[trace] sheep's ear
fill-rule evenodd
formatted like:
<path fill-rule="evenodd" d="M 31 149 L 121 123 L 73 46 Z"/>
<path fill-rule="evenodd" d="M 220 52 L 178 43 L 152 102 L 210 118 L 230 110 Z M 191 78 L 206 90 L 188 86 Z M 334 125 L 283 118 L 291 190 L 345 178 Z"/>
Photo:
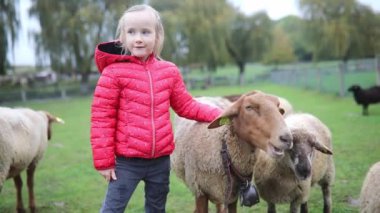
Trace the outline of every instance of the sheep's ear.
<path fill-rule="evenodd" d="M 48 119 L 48 127 L 47 132 L 48 140 L 52 139 L 51 138 L 51 125 L 54 121 L 55 122 L 59 123 L 64 124 L 64 120 L 58 117 L 53 116 L 53 115 L 46 111 L 43 111 L 46 115 Z"/>
<path fill-rule="evenodd" d="M 55 122 L 63 124 L 65 123 L 64 120 L 58 117 L 55 117 Z"/>
<path fill-rule="evenodd" d="M 312 143 L 312 146 L 317 150 L 325 154 L 332 155 L 333 153 L 328 147 L 321 143 L 314 141 L 314 143 Z"/>
<path fill-rule="evenodd" d="M 64 120 L 58 117 L 54 116 L 48 112 L 46 111 L 44 111 L 44 112 L 48 118 L 49 123 L 56 122 L 62 124 L 66 123 L 64 121 Z"/>
<path fill-rule="evenodd" d="M 239 100 L 235 102 L 229 107 L 217 118 L 208 125 L 208 129 L 218 128 L 219 127 L 228 124 L 230 124 L 232 119 L 236 116 L 238 115 L 238 111 L 240 107 L 242 102 L 242 98 L 239 98 Z"/>
<path fill-rule="evenodd" d="M 231 121 L 229 117 L 218 117 L 218 118 L 214 120 L 214 121 L 209 124 L 208 129 L 218 128 L 218 127 L 228 124 L 232 123 L 231 122 Z"/>

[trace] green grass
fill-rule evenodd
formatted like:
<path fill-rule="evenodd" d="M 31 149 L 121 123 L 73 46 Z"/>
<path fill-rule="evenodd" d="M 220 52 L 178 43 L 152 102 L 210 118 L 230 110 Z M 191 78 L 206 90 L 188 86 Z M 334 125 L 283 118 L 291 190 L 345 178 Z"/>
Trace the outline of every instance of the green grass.
<path fill-rule="evenodd" d="M 36 102 L 31 102 L 21 105 L 37 109 L 44 109 L 64 119 L 66 123 L 62 125 L 56 124 L 53 129 L 53 137 L 49 144 L 47 152 L 36 170 L 35 185 L 35 190 L 38 212 L 65 212 L 69 213 L 76 212 L 98 212 L 105 194 L 107 185 L 100 175 L 93 169 L 91 151 L 89 140 L 90 112 L 91 97 L 64 100 L 55 100 Z M 296 111 L 309 112 L 319 117 L 331 130 L 333 135 L 334 157 L 336 169 L 336 178 L 333 188 L 333 212 L 358 212 L 358 208 L 352 206 L 347 202 L 350 198 L 354 199 L 358 198 L 363 179 L 370 165 L 380 160 L 380 105 L 371 105 L 369 109 L 370 116 L 365 117 L 361 115 L 361 107 L 355 104 L 351 97 L 341 98 L 330 95 L 323 95 L 316 92 L 269 84 L 259 84 L 254 86 L 215 88 L 191 91 L 193 95 L 222 95 L 235 94 L 257 89 L 287 98 L 293 105 Z M 170 190 L 167 205 L 167 212 L 171 213 L 184 212 L 193 212 L 194 200 L 190 192 L 182 182 L 172 172 Z M 12 180 L 7 180 L 0 195 L 0 213 L 14 212 L 15 204 L 15 191 Z M 143 212 L 143 184 L 140 184 L 132 198 L 126 212 Z M 322 196 L 318 187 L 314 187 L 310 199 L 309 206 L 310 212 L 322 212 Z M 262 200 L 259 204 L 251 208 L 239 208 L 240 212 L 266 212 L 266 203 Z M 287 212 L 288 205 L 279 205 L 279 212 Z M 24 204 L 27 205 L 27 192 L 24 186 Z"/>
<path fill-rule="evenodd" d="M 263 65 L 255 63 L 247 63 L 245 66 L 245 76 L 252 76 L 257 75 L 268 72 L 271 68 L 271 66 L 267 65 Z M 239 72 L 239 71 L 238 67 L 234 64 L 228 64 L 224 66 L 222 66 L 217 68 L 216 73 L 213 73 L 213 75 L 218 76 L 232 76 L 230 75 L 237 76 Z M 202 71 L 203 70 L 198 69 L 195 69 L 191 70 L 190 75 L 192 77 L 198 77 L 202 76 L 203 77 L 207 76 L 208 73 L 206 69 Z"/>
<path fill-rule="evenodd" d="M 239 69 L 235 64 L 229 64 L 224 66 L 218 67 L 216 71 L 211 73 L 213 80 L 214 78 L 213 85 L 236 85 L 238 81 Z M 255 63 L 247 63 L 245 66 L 244 79 L 245 83 L 250 83 L 256 80 L 255 78 L 267 73 L 269 73 L 272 68 L 272 66 L 267 65 L 263 65 Z M 205 79 L 211 74 L 205 69 L 204 70 L 198 69 L 193 69 L 188 73 L 183 75 L 186 80 L 193 80 L 198 81 L 199 85 L 195 88 L 200 88 L 204 83 Z"/>

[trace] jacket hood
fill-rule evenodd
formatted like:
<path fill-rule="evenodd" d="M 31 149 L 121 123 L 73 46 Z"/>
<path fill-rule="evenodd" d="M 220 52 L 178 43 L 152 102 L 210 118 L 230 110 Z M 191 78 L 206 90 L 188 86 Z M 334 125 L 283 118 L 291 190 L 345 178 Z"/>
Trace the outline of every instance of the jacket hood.
<path fill-rule="evenodd" d="M 154 54 L 150 55 L 146 62 L 143 62 L 136 57 L 129 55 L 127 55 L 123 54 L 123 52 L 119 42 L 117 41 L 112 41 L 110 42 L 101 43 L 96 46 L 94 59 L 99 72 L 100 72 L 101 74 L 105 67 L 106 67 L 111 64 L 119 62 L 131 62 L 139 64 L 142 64 L 151 62 L 155 59 Z"/>

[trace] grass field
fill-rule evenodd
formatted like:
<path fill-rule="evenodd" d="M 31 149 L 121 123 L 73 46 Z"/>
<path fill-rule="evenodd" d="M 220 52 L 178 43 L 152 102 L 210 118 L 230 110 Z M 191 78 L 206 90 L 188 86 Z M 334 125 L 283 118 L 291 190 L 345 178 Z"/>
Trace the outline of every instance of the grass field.
<path fill-rule="evenodd" d="M 86 97 L 66 100 L 54 100 L 39 102 L 32 102 L 22 105 L 37 109 L 47 110 L 64 119 L 66 123 L 62 125 L 56 124 L 53 129 L 53 138 L 43 159 L 37 168 L 35 180 L 35 190 L 38 212 L 61 212 L 66 213 L 85 212 L 98 212 L 105 194 L 106 184 L 99 174 L 93 169 L 91 152 L 89 140 L 90 112 L 91 97 Z M 333 212 L 339 213 L 358 212 L 358 208 L 352 205 L 352 200 L 357 199 L 359 195 L 362 182 L 369 166 L 380 160 L 380 105 L 374 105 L 369 108 L 370 116 L 365 117 L 361 115 L 361 108 L 355 104 L 351 97 L 344 98 L 328 95 L 322 95 L 315 92 L 268 84 L 260 84 L 256 86 L 244 87 L 213 88 L 206 90 L 193 90 L 192 95 L 224 95 L 240 93 L 256 89 L 282 96 L 288 99 L 293 105 L 296 111 L 309 112 L 319 117 L 331 130 L 333 135 L 334 157 L 336 169 L 336 178 L 333 188 Z M 194 200 L 190 192 L 182 182 L 172 172 L 170 190 L 167 205 L 167 213 L 193 212 Z M 15 204 L 15 191 L 12 180 L 7 180 L 0 195 L 0 213 L 14 212 Z M 143 184 L 140 184 L 130 202 L 126 212 L 143 212 Z M 312 192 L 309 204 L 310 212 L 322 212 L 322 197 L 319 188 L 315 187 Z M 251 208 L 239 208 L 240 212 L 266 212 L 266 203 L 262 200 L 259 204 Z M 279 205 L 279 212 L 287 212 L 288 205 Z M 24 186 L 24 204 L 27 204 L 27 192 Z"/>

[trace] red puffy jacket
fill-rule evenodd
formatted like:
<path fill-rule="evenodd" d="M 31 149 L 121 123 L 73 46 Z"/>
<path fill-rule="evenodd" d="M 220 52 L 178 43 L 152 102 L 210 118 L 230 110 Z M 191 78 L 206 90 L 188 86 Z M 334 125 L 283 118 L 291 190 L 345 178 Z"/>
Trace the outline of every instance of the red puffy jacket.
<path fill-rule="evenodd" d="M 178 68 L 173 63 L 158 60 L 152 54 L 144 63 L 135 57 L 121 54 L 121 48 L 113 42 L 99 44 L 95 51 L 95 61 L 101 75 L 96 87 L 91 108 L 91 142 L 94 164 L 95 168 L 99 170 L 111 168 L 115 166 L 115 156 L 135 157 L 151 159 L 171 154 L 174 148 L 173 135 L 169 110 L 170 106 L 179 116 L 204 122 L 209 122 L 213 120 L 220 114 L 220 110 L 195 101 L 186 89 Z"/>

